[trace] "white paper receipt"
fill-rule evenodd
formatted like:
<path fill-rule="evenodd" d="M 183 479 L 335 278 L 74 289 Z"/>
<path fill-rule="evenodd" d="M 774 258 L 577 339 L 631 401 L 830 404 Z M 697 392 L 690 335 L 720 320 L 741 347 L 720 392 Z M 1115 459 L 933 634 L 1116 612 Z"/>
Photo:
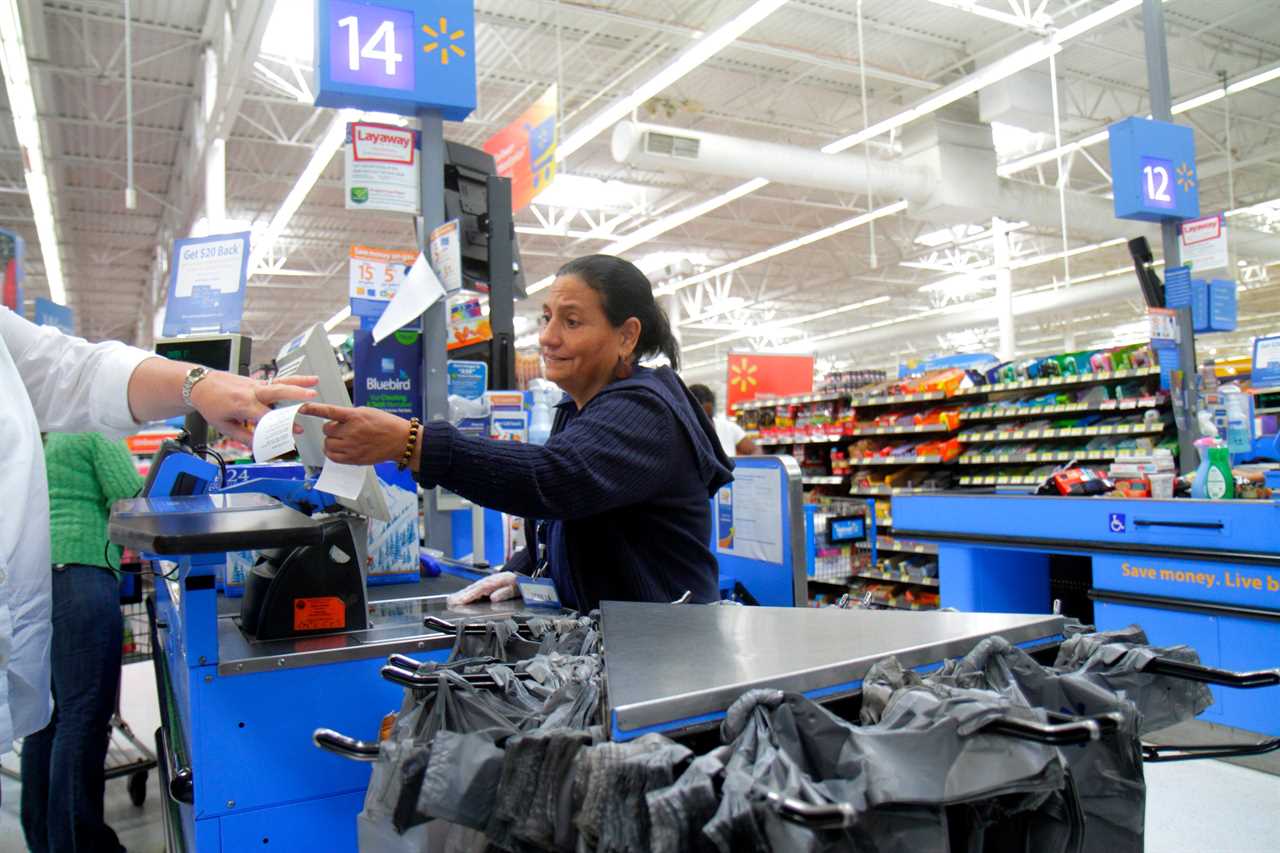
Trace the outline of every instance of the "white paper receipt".
<path fill-rule="evenodd" d="M 344 464 L 326 458 L 320 475 L 314 487 L 318 490 L 339 497 L 355 500 L 359 497 L 366 477 L 366 466 Z"/>
<path fill-rule="evenodd" d="M 296 446 L 293 430 L 294 422 L 301 404 L 275 409 L 261 418 L 254 429 L 252 447 L 255 461 L 261 463 L 278 457 L 294 450 Z"/>

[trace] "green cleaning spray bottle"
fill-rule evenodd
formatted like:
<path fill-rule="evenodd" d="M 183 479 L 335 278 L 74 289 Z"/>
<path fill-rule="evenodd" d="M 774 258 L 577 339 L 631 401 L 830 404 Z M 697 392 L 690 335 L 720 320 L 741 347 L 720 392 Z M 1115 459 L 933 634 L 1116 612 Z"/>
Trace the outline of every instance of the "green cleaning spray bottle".
<path fill-rule="evenodd" d="M 1192 489 L 1192 498 L 1214 500 L 1235 498 L 1234 480 L 1231 468 L 1229 450 L 1220 440 L 1212 438 L 1202 438 L 1195 443 L 1201 455 L 1201 461 L 1196 473 Z"/>

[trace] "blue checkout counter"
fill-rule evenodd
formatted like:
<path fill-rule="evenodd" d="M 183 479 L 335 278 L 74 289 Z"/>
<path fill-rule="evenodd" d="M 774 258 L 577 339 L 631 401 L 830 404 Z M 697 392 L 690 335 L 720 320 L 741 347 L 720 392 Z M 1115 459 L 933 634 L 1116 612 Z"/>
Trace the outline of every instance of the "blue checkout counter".
<path fill-rule="evenodd" d="M 162 724 L 156 735 L 161 787 L 166 794 L 165 831 L 169 851 L 356 851 L 356 822 L 370 778 L 370 765 L 353 762 L 315 747 L 312 736 L 318 728 L 334 728 L 373 738 L 385 714 L 400 709 L 404 688 L 379 675 L 390 654 L 403 654 L 418 660 L 446 660 L 454 643 L 454 633 L 442 622 L 438 631 L 423 625 L 432 615 L 445 622 L 505 617 L 525 610 L 521 601 L 448 608 L 445 597 L 466 582 L 443 576 L 409 584 L 370 587 L 367 593 L 367 628 L 291 639 L 255 640 L 241 628 L 242 598 L 227 598 L 216 588 L 226 551 L 242 547 L 282 548 L 319 541 L 315 520 L 278 505 L 231 506 L 234 496 L 134 500 L 117 505 L 109 528 L 112 539 L 139 549 L 166 574 L 155 578 L 155 596 L 148 604 Z M 228 502 L 218 513 L 183 514 L 184 500 Z M 147 506 L 147 512 L 122 512 L 125 503 Z M 191 535 L 194 517 L 207 529 Z M 248 510 L 258 510 L 264 520 L 254 522 Z M 231 546 L 228 538 L 257 538 Z M 156 512 L 172 503 L 174 512 Z"/>
<path fill-rule="evenodd" d="M 1082 555 L 1091 558 L 1094 619 L 1100 631 L 1140 624 L 1154 645 L 1190 644 L 1208 666 L 1240 671 L 1275 668 L 1280 661 L 1280 503 L 1262 501 L 1135 500 L 1104 498 L 946 494 L 901 496 L 894 499 L 895 535 L 938 543 L 941 606 L 969 612 L 1037 613 L 1051 609 L 1049 557 L 1054 554 Z M 1280 735 L 1280 686 L 1244 691 L 1213 687 L 1215 702 L 1201 719 L 1268 735 Z"/>

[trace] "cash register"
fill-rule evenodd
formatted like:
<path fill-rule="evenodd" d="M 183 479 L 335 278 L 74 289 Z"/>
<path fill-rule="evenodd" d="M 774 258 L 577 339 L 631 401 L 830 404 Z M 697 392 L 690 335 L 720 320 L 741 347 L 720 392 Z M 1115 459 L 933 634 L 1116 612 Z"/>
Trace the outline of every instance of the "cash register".
<path fill-rule="evenodd" d="M 222 489 L 218 467 L 197 457 L 187 442 L 167 442 L 157 455 L 141 498 L 116 504 L 110 526 L 112 541 L 161 557 L 213 552 L 254 551 L 260 554 L 246 580 L 238 627 L 252 640 L 267 641 L 368 628 L 365 573 L 368 518 L 388 519 L 389 515 L 382 488 L 372 468 L 366 468 L 362 488 L 353 500 L 316 491 L 314 476 L 305 480 L 253 479 Z M 277 358 L 278 376 L 315 375 L 319 401 L 342 406 L 352 405 L 321 324 L 315 324 L 284 347 Z M 303 433 L 296 438 L 298 456 L 311 475 L 324 466 L 322 419 L 300 416 Z"/>

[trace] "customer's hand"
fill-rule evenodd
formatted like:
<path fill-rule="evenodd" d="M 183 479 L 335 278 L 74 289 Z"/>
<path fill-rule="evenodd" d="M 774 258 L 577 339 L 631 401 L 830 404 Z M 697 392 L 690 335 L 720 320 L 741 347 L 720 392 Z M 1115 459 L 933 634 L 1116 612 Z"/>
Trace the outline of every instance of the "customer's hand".
<path fill-rule="evenodd" d="M 324 449 L 327 457 L 337 462 L 349 464 L 368 465 L 386 461 L 400 461 L 408 442 L 410 429 L 410 421 L 390 413 L 367 407 L 351 408 L 309 402 L 301 408 L 300 414 L 323 418 L 328 421 L 323 428 L 326 437 Z"/>
<path fill-rule="evenodd" d="M 310 388 L 318 383 L 314 376 L 295 376 L 268 382 L 256 380 L 222 371 L 213 371 L 193 387 L 190 400 L 209 424 L 220 432 L 247 444 L 252 444 L 252 427 L 277 403 L 303 401 L 313 399 L 317 393 Z"/>

